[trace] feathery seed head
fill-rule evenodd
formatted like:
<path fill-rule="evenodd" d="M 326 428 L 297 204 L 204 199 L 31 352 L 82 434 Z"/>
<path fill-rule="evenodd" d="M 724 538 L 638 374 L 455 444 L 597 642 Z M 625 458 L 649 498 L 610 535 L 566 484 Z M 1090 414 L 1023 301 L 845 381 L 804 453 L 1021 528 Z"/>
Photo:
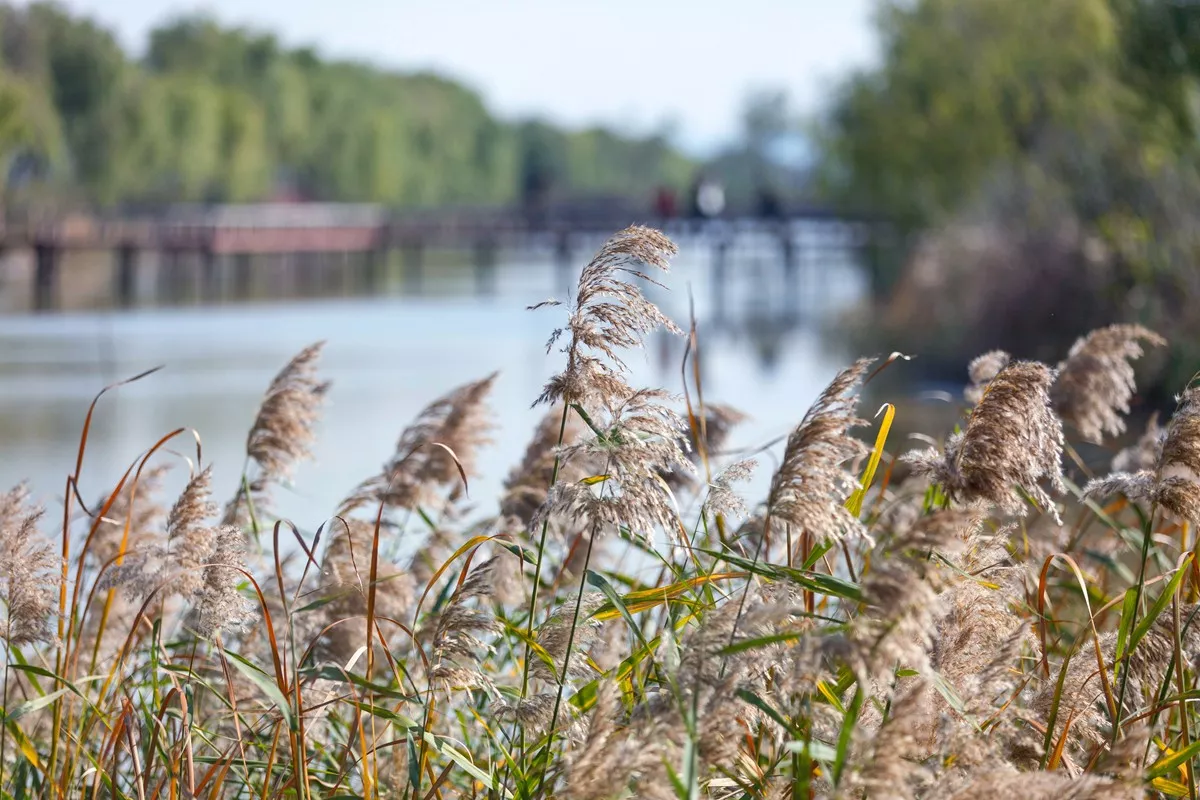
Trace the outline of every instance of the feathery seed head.
<path fill-rule="evenodd" d="M 401 435 L 392 458 L 379 474 L 361 483 L 341 504 L 337 514 L 344 515 L 363 506 L 383 504 L 391 508 L 414 508 L 420 505 L 433 505 L 443 501 L 442 493 L 448 489 L 450 500 L 457 500 L 462 490 L 462 473 L 468 478 L 475 476 L 477 451 L 490 441 L 491 417 L 486 401 L 498 374 L 494 373 L 484 379 L 463 385 L 427 406 Z"/>
<path fill-rule="evenodd" d="M 750 480 L 757 465 L 757 461 L 753 459 L 746 459 L 731 464 L 714 477 L 704 504 L 709 513 L 727 516 L 747 516 L 748 510 L 744 501 L 732 485 L 736 483 L 743 483 Z"/>
<path fill-rule="evenodd" d="M 1073 425 L 1087 441 L 1099 444 L 1105 435 L 1118 436 L 1126 430 L 1123 415 L 1129 412 L 1129 403 L 1136 389 L 1134 370 L 1130 362 L 1143 356 L 1142 341 L 1157 346 L 1165 345 L 1167 340 L 1139 325 L 1113 325 L 1093 331 L 1076 341 L 1065 360 L 1058 365 L 1057 377 L 1051 389 L 1051 398 L 1055 410 L 1064 421 Z"/>
<path fill-rule="evenodd" d="M 1153 470 L 1160 459 L 1165 431 L 1158 422 L 1158 413 L 1154 411 L 1147 422 L 1146 429 L 1136 442 L 1118 452 L 1111 463 L 1111 471 L 1115 473 L 1122 472 L 1134 473 L 1144 470 Z"/>
<path fill-rule="evenodd" d="M 311 457 L 310 448 L 315 438 L 314 427 L 319 418 L 320 409 L 329 385 L 317 379 L 316 366 L 325 342 L 317 342 L 301 351 L 282 369 L 269 386 L 247 438 L 247 455 L 260 466 L 262 476 L 266 482 L 278 482 L 288 479 L 296 463 Z"/>
<path fill-rule="evenodd" d="M 660 285 L 645 271 L 648 267 L 668 272 L 670 258 L 678 252 L 676 246 L 660 232 L 641 226 L 633 226 L 611 237 L 581 272 L 576 297 L 570 308 L 566 330 L 556 330 L 548 343 L 549 350 L 563 332 L 570 332 L 570 339 L 565 348 L 568 358 L 564 371 L 550 379 L 535 404 L 578 403 L 591 411 L 614 407 L 624 401 L 630 392 L 626 382 L 627 368 L 617 351 L 642 347 L 646 336 L 659 327 L 679 335 L 680 329 L 645 297 L 631 277 Z"/>
<path fill-rule="evenodd" d="M 865 535 L 865 529 L 859 520 L 845 509 L 844 502 L 858 485 L 857 478 L 846 471 L 846 464 L 866 453 L 867 447 L 848 433 L 850 429 L 867 423 L 856 416 L 857 392 L 873 359 L 860 359 L 855 364 L 839 373 L 812 406 L 787 440 L 781 465 L 773 477 L 767 502 L 770 516 L 822 539 L 840 539 L 848 534 Z"/>
<path fill-rule="evenodd" d="M 40 538 L 36 527 L 44 510 L 29 504 L 28 491 L 23 484 L 0 496 L 0 557 L 5 567 L 0 579 L 0 597 L 5 603 L 7 614 L 0 626 L 0 636 L 12 647 L 38 642 L 53 642 L 55 638 L 51 627 L 55 606 L 55 593 L 59 585 L 58 570 L 61 564 L 49 542 Z"/>
<path fill-rule="evenodd" d="M 560 449 L 559 440 L 561 430 L 562 446 L 570 446 L 581 437 L 584 427 L 575 413 L 567 411 L 564 424 L 563 407 L 557 406 L 549 411 L 540 422 L 520 464 L 513 468 L 506 480 L 500 506 L 500 516 L 515 518 L 529 530 L 531 520 L 546 500 L 547 493 L 555 475 L 555 463 L 558 462 L 558 478 L 567 482 L 577 481 L 591 474 L 585 458 L 567 459 L 559 458 Z"/>
<path fill-rule="evenodd" d="M 1044 480 L 1057 494 L 1066 491 L 1062 481 L 1062 461 L 1063 439 L 1062 424 L 1050 406 L 1049 390 L 1054 378 L 1054 371 L 1038 362 L 1012 362 L 992 379 L 970 417 L 966 430 L 948 441 L 942 455 L 933 449 L 904 455 L 915 471 L 941 484 L 951 497 L 966 504 L 995 506 L 1007 513 L 1022 515 L 1027 510 L 1019 491 L 1023 491 L 1058 520 L 1055 503 L 1041 484 Z"/>
<path fill-rule="evenodd" d="M 212 553 L 203 571 L 203 585 L 196 597 L 193 613 L 193 627 L 197 634 L 204 638 L 213 638 L 222 631 L 239 630 L 250 622 L 255 616 L 254 606 L 239 592 L 238 587 L 242 580 L 245 567 L 243 534 L 237 526 L 221 525 L 214 530 L 215 541 Z"/>
<path fill-rule="evenodd" d="M 215 547 L 215 530 L 206 524 L 207 520 L 217 513 L 217 506 L 210 501 L 209 492 L 211 473 L 211 465 L 191 479 L 169 513 L 167 525 L 167 538 L 165 558 L 173 575 L 172 587 L 175 592 L 187 598 L 201 590 L 204 584 L 204 576 L 201 568 L 213 554 Z"/>
<path fill-rule="evenodd" d="M 988 383 L 1006 366 L 1010 363 L 1011 357 L 1007 352 L 1000 350 L 994 350 L 979 356 L 971 361 L 968 367 L 968 375 L 970 383 L 964 390 L 964 398 L 973 405 L 977 405 L 982 398 Z"/>
<path fill-rule="evenodd" d="M 1149 443 L 1141 450 L 1152 452 L 1157 449 L 1157 459 L 1153 466 L 1136 472 L 1115 472 L 1103 478 L 1093 480 L 1084 488 L 1085 496 L 1102 496 L 1120 492 L 1132 500 L 1151 500 L 1178 518 L 1194 522 L 1200 521 L 1200 387 L 1190 387 L 1178 399 L 1178 405 L 1159 444 Z M 1148 456 L 1144 453 L 1136 458 L 1143 461 Z"/>

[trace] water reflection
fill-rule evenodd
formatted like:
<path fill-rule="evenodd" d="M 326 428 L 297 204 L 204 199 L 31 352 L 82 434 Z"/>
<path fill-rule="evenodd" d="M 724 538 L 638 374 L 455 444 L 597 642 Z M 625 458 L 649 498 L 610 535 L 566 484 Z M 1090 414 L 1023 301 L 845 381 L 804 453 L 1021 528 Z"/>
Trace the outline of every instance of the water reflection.
<path fill-rule="evenodd" d="M 486 511 L 507 472 L 519 457 L 540 413 L 529 406 L 547 376 L 560 367 L 561 355 L 543 350 L 550 329 L 562 323 L 562 308 L 527 312 L 525 307 L 554 293 L 555 272 L 535 263 L 498 263 L 494 295 L 481 299 L 462 289 L 471 275 L 427 274 L 423 295 L 319 300 L 0 317 L 0 487 L 29 478 L 37 495 L 50 502 L 62 494 L 65 477 L 74 464 L 79 432 L 89 400 L 101 386 L 161 364 L 164 370 L 101 399 L 80 480 L 84 497 L 90 501 L 112 484 L 132 461 L 163 434 L 179 426 L 197 430 L 206 460 L 215 463 L 217 495 L 233 492 L 242 466 L 245 435 L 270 377 L 298 350 L 317 339 L 329 340 L 321 372 L 334 382 L 314 461 L 299 468 L 294 489 L 280 494 L 278 512 L 313 528 L 359 480 L 377 470 L 391 452 L 399 432 L 425 404 L 452 387 L 500 369 L 492 402 L 498 425 L 492 446 L 480 457 L 483 475 L 471 484 L 471 495 Z M 705 255 L 683 252 L 671 281 L 673 293 L 651 292 L 668 313 L 686 324 L 690 292 L 701 327 L 705 397 L 741 408 L 752 416 L 735 437 L 737 444 L 766 440 L 789 428 L 847 357 L 821 342 L 811 312 L 835 313 L 854 301 L 863 288 L 858 273 L 843 263 L 824 270 L 822 293 L 799 306 L 807 321 L 786 320 L 778 314 L 779 288 L 763 268 L 748 269 L 729 279 L 725 318 L 716 320 Z M 683 341 L 657 336 L 643 357 L 630 360 L 638 381 L 680 391 Z"/>

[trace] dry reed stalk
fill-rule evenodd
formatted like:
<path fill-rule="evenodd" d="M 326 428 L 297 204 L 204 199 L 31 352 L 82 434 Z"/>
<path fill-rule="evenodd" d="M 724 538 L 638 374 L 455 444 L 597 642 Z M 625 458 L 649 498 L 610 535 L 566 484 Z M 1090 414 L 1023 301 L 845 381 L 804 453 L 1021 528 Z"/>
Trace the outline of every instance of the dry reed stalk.
<path fill-rule="evenodd" d="M 365 617 L 374 533 L 374 522 L 356 519 L 347 519 L 344 526 L 340 520 L 334 522 L 329 543 L 322 557 L 320 569 L 321 577 L 314 594 L 327 602 L 307 614 L 302 629 L 314 636 L 325 630 L 317 650 L 319 658 L 343 664 L 367 643 L 363 625 L 347 620 Z M 399 620 L 409 618 L 414 601 L 415 581 L 411 572 L 381 559 L 377 568 L 376 581 L 375 615 L 379 618 Z"/>

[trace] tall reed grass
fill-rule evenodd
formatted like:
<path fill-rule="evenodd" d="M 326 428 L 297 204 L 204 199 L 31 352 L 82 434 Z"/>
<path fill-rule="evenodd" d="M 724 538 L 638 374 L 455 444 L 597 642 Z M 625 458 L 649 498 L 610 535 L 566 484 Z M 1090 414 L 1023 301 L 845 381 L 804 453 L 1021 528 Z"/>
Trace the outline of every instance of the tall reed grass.
<path fill-rule="evenodd" d="M 990 353 L 970 366 L 961 425 L 913 453 L 888 437 L 896 408 L 887 404 L 872 419 L 859 408 L 863 387 L 896 358 L 859 360 L 837 375 L 775 453 L 735 454 L 726 445 L 742 414 L 704 398 L 696 326 L 684 334 L 638 288 L 665 275 L 675 246 L 658 232 L 636 226 L 614 236 L 586 267 L 549 347 L 561 349 L 561 368 L 536 400 L 546 413 L 508 477 L 491 517 L 471 516 L 465 502 L 494 419 L 488 405 L 492 375 L 435 399 L 399 437 L 393 458 L 347 492 L 332 518 L 310 533 L 272 515 L 271 494 L 311 452 L 327 387 L 319 376 L 320 343 L 300 352 L 270 384 L 249 435 L 240 489 L 222 506 L 210 496 L 212 469 L 198 444 L 187 462 L 164 457 L 189 439 L 185 429 L 165 433 L 97 503 L 77 491 L 95 404 L 89 409 L 62 508 L 46 514 L 23 486 L 0 497 L 4 662 L 0 789 L 4 797 L 233 798 L 831 798 L 1196 798 L 1200 569 L 1194 525 L 1200 512 L 1200 388 L 1184 387 L 1174 416 L 1113 456 L 1113 470 L 1092 475 L 1071 444 L 1120 435 L 1135 391 L 1132 362 L 1162 339 L 1142 328 L 1118 325 L 1087 335 L 1055 367 Z M 659 328 L 688 337 L 683 398 L 632 384 L 623 359 Z M 168 507 L 157 486 L 169 464 L 190 470 L 185 490 Z M 738 490 L 755 469 L 773 468 L 766 497 L 754 503 Z M 627 571 L 629 552 L 653 566 L 654 580 L 638 580 Z M 414 554 L 396 563 L 398 541 Z"/>

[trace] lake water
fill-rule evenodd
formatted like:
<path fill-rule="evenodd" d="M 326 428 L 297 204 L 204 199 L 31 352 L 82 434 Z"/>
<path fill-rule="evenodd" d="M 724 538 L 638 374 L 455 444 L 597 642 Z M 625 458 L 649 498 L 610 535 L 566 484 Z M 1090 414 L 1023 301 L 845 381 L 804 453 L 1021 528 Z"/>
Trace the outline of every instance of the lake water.
<path fill-rule="evenodd" d="M 99 402 L 81 479 L 83 497 L 94 502 L 147 447 L 175 427 L 193 427 L 202 439 L 205 462 L 214 463 L 216 492 L 222 500 L 234 490 L 243 464 L 245 436 L 267 384 L 294 353 L 315 340 L 328 340 L 320 372 L 333 382 L 313 461 L 300 466 L 293 489 L 277 494 L 279 512 L 311 531 L 358 481 L 374 473 L 390 455 L 400 431 L 430 401 L 459 384 L 500 371 L 491 402 L 499 426 L 470 490 L 481 512 L 492 509 L 501 481 L 521 454 L 541 411 L 529 408 L 546 378 L 562 366 L 562 354 L 544 352 L 546 337 L 565 318 L 563 307 L 529 312 L 525 307 L 557 293 L 555 270 L 533 257 L 503 259 L 496 270 L 494 294 L 484 299 L 471 294 L 471 271 L 450 269 L 427 280 L 419 297 L 391 287 L 384 296 L 0 316 L 0 487 L 28 479 L 35 494 L 51 507 L 60 500 L 66 475 L 73 469 L 79 433 L 91 397 L 104 385 L 162 364 L 161 372 L 108 394 Z M 685 328 L 690 292 L 700 325 L 706 401 L 731 404 L 752 416 L 735 434 L 734 444 L 756 444 L 788 431 L 826 383 L 853 356 L 831 350 L 819 334 L 819 323 L 852 306 L 864 291 L 864 279 L 846 259 L 830 256 L 802 299 L 798 324 L 780 322 L 777 271 L 771 261 L 751 256 L 734 263 L 724 306 L 727 324 L 716 326 L 709 274 L 710 252 L 684 249 L 668 279 L 672 292 L 651 294 Z M 638 382 L 680 392 L 683 341 L 660 336 L 630 361 Z M 179 451 L 193 453 L 181 438 Z"/>

